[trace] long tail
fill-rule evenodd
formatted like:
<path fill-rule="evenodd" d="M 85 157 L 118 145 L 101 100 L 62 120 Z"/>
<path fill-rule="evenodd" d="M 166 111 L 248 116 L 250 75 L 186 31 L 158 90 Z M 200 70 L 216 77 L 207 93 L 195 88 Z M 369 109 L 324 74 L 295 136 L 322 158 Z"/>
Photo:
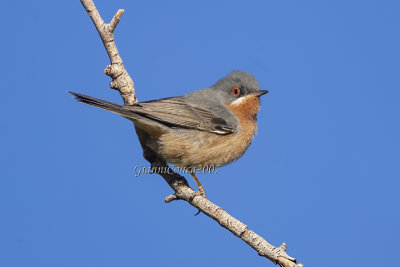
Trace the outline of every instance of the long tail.
<path fill-rule="evenodd" d="M 113 112 L 120 115 L 129 118 L 131 118 L 136 115 L 134 115 L 134 111 L 131 109 L 129 109 L 124 106 L 120 105 L 110 102 L 92 97 L 85 95 L 69 91 L 70 94 L 74 95 L 75 99 L 80 102 L 94 106 Z"/>
<path fill-rule="evenodd" d="M 69 92 L 80 102 L 101 108 L 112 112 L 122 116 L 134 122 L 136 126 L 143 130 L 149 134 L 154 137 L 159 137 L 167 129 L 163 125 L 156 121 L 146 117 L 139 114 L 135 111 L 135 106 L 124 106 L 113 103 L 81 94 L 73 92 Z"/>

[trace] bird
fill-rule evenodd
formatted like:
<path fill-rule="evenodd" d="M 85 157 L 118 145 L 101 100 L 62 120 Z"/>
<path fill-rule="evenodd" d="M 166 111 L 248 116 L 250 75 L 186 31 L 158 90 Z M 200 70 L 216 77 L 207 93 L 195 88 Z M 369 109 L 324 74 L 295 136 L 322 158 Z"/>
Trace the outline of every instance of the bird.
<path fill-rule="evenodd" d="M 257 131 L 257 115 L 260 109 L 260 97 L 270 91 L 261 89 L 257 80 L 251 73 L 237 70 L 230 73 L 208 88 L 197 90 L 181 96 L 164 98 L 150 101 L 139 102 L 130 106 L 121 105 L 74 92 L 69 92 L 75 97 L 77 101 L 107 110 L 122 116 L 132 121 L 136 127 L 148 134 L 151 138 L 150 147 L 161 158 L 177 167 L 187 169 L 195 181 L 202 196 L 206 197 L 205 190 L 193 171 L 204 166 L 213 167 L 221 167 L 235 161 L 243 155 L 251 143 Z"/>

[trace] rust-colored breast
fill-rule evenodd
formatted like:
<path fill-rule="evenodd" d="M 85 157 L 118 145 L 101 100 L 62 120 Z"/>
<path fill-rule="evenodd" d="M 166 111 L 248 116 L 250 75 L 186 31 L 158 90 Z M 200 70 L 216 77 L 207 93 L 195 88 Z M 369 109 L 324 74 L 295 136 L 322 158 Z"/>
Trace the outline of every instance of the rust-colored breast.
<path fill-rule="evenodd" d="M 220 135 L 213 133 L 196 130 L 184 129 L 174 129 L 167 133 L 161 135 L 159 139 L 159 153 L 166 160 L 177 166 L 189 168 L 189 167 L 208 166 L 223 166 L 237 159 L 242 156 L 250 144 L 256 132 L 257 128 L 256 116 L 260 107 L 259 102 L 259 98 L 254 96 L 249 96 L 242 101 L 227 106 L 228 109 L 235 114 L 240 124 L 239 130 L 235 133 L 227 135 Z"/>
<path fill-rule="evenodd" d="M 248 95 L 250 96 L 245 96 L 241 102 L 237 103 L 233 102 L 232 104 L 228 105 L 226 105 L 227 107 L 238 119 L 242 128 L 246 131 L 250 131 L 254 128 L 255 131 L 257 127 L 256 118 L 256 117 L 260 107 L 259 97 Z"/>

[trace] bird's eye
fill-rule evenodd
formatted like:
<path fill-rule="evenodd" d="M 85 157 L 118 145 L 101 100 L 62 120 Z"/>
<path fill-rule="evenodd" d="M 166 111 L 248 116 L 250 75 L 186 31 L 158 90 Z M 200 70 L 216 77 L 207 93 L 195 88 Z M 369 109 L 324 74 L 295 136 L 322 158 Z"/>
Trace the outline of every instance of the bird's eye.
<path fill-rule="evenodd" d="M 236 87 L 233 87 L 231 90 L 232 95 L 235 96 L 239 96 L 241 92 L 240 88 Z"/>

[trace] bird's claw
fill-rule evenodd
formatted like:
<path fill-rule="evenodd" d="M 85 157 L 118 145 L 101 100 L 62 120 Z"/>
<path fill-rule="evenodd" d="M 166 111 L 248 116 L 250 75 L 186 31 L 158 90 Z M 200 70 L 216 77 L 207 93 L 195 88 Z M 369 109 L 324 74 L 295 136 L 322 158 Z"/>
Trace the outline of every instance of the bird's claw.
<path fill-rule="evenodd" d="M 205 190 L 203 186 L 200 186 L 198 190 L 196 191 L 195 192 L 195 196 L 201 196 L 207 199 L 205 192 Z"/>

